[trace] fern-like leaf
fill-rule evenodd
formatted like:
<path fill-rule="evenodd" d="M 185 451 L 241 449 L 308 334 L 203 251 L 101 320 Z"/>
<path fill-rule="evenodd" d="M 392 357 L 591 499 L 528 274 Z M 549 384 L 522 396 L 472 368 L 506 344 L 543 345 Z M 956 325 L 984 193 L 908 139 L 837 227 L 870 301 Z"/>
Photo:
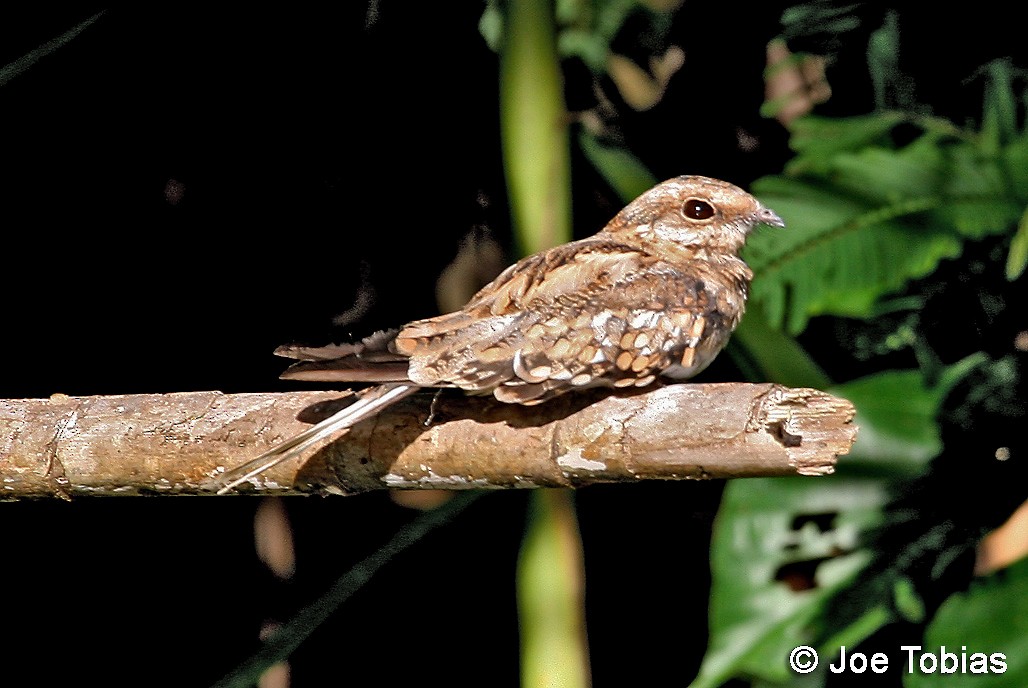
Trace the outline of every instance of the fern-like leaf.
<path fill-rule="evenodd" d="M 744 256 L 756 274 L 751 299 L 763 309 L 769 322 L 795 334 L 801 332 L 811 316 L 825 313 L 868 318 L 878 297 L 901 288 L 907 280 L 927 275 L 944 258 L 960 255 L 961 240 L 946 229 L 912 221 L 909 217 L 937 207 L 938 198 L 905 200 L 876 206 L 835 191 L 788 178 L 770 177 L 753 185 L 757 195 L 786 219 L 788 230 L 781 233 L 760 232 L 750 238 Z"/>
<path fill-rule="evenodd" d="M 804 329 L 809 318 L 821 314 L 870 318 L 876 300 L 933 271 L 941 260 L 959 255 L 964 240 L 1010 231 L 1024 211 L 1018 163 L 1022 142 L 1016 141 L 998 155 L 989 153 L 971 137 L 958 137 L 938 126 L 926 125 L 924 134 L 900 149 L 887 147 L 883 130 L 899 122 L 893 117 L 859 117 L 857 122 L 829 128 L 842 136 L 838 142 L 813 144 L 810 139 L 821 123 L 806 124 L 798 146 L 807 157 L 802 176 L 768 177 L 753 185 L 754 192 L 785 219 L 789 229 L 781 233 L 758 233 L 750 239 L 744 256 L 757 274 L 752 295 L 772 326 L 797 334 Z M 879 143 L 866 145 L 873 138 Z"/>

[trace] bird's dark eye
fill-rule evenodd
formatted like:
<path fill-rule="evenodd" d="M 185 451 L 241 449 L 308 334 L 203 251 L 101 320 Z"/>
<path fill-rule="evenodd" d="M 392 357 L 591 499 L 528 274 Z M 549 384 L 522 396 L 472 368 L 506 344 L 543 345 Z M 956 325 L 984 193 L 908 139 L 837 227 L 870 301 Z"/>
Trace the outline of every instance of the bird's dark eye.
<path fill-rule="evenodd" d="M 689 219 L 698 220 L 703 220 L 708 219 L 714 216 L 715 210 L 713 206 L 707 202 L 696 198 L 688 199 L 684 204 L 682 211 L 684 216 Z"/>

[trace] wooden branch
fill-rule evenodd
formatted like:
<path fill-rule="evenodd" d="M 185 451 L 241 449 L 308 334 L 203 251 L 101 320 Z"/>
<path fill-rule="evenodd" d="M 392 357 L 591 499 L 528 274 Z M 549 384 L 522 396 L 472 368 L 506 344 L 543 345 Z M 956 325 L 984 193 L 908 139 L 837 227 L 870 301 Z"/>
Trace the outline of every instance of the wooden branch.
<path fill-rule="evenodd" d="M 830 474 L 837 456 L 848 452 L 856 434 L 851 403 L 812 389 L 791 389 L 771 384 L 681 384 L 628 394 L 572 393 L 533 408 L 502 404 L 489 398 L 426 392 L 399 403 L 316 452 L 302 467 L 288 463 L 265 473 L 242 491 L 270 494 L 311 493 L 349 494 L 384 488 L 486 488 L 578 486 L 599 482 Z M 209 479 L 275 444 L 349 403 L 350 392 L 307 392 L 227 395 L 217 392 L 73 398 L 61 395 L 41 400 L 0 400 L 0 498 L 209 493 Z"/>

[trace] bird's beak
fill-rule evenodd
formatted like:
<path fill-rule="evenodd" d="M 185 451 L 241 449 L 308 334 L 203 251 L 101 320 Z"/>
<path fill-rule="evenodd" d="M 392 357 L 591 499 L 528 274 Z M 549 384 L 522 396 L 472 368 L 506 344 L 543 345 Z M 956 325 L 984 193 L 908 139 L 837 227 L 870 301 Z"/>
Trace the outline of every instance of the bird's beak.
<path fill-rule="evenodd" d="M 779 215 L 769 208 L 762 206 L 761 205 L 756 214 L 756 220 L 761 223 L 781 228 L 785 227 L 785 222 L 781 219 Z"/>

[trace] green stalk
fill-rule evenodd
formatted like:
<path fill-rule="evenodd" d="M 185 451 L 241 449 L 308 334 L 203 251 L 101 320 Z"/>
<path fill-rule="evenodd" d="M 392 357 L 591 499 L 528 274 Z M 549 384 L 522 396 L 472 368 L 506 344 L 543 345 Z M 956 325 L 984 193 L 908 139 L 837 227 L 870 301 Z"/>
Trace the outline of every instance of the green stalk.
<path fill-rule="evenodd" d="M 536 253 L 572 239 L 569 132 L 556 39 L 554 8 L 549 0 L 508 0 L 500 62 L 501 138 L 516 248 L 521 255 Z M 557 687 L 584 688 L 590 684 L 584 613 L 584 571 L 581 541 L 570 491 L 537 490 L 533 495 L 518 568 L 517 589 L 521 636 L 522 685 L 528 688 Z"/>
<path fill-rule="evenodd" d="M 556 46 L 553 8 L 549 0 L 509 0 L 500 63 L 500 105 L 503 154 L 517 250 L 524 256 L 571 240 L 571 203 L 568 119 L 563 98 L 563 86 Z"/>
<path fill-rule="evenodd" d="M 528 523 L 518 563 L 517 592 L 521 634 L 522 687 L 531 688 L 586 688 L 590 682 L 584 614 L 584 594 L 585 578 L 580 534 L 572 494 L 570 490 L 535 490 L 531 502 Z"/>

